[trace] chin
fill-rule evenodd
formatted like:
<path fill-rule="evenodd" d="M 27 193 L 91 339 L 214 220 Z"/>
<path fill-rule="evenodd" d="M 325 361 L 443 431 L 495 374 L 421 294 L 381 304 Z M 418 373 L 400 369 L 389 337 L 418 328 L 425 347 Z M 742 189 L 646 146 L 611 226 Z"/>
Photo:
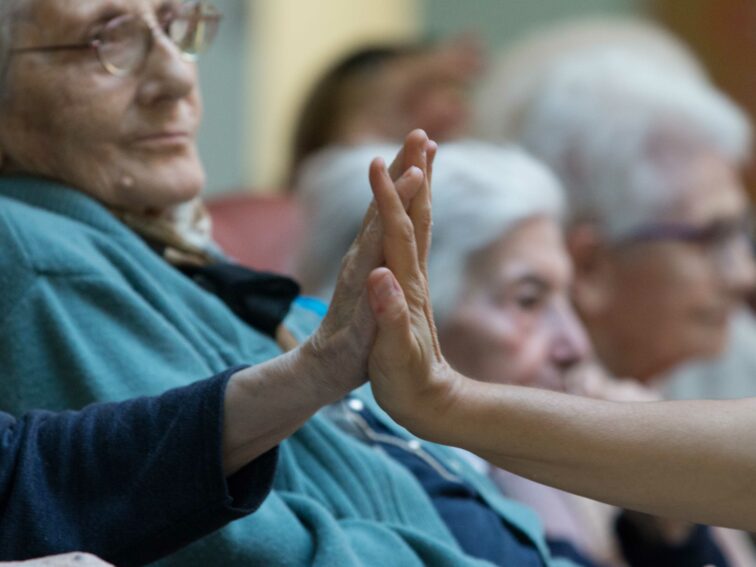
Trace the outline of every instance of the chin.
<path fill-rule="evenodd" d="M 564 378 L 561 373 L 553 370 L 550 370 L 544 373 L 538 373 L 530 374 L 526 376 L 522 376 L 517 380 L 510 382 L 515 385 L 539 389 L 555 391 L 564 391 Z"/>
<path fill-rule="evenodd" d="M 711 338 L 703 344 L 701 346 L 701 352 L 700 356 L 703 358 L 713 358 L 721 355 L 725 351 L 727 343 L 728 335 L 727 328 L 725 327 L 719 331 L 711 333 Z"/>
<path fill-rule="evenodd" d="M 551 377 L 547 379 L 543 379 L 537 380 L 530 384 L 529 385 L 536 388 L 563 393 L 566 392 L 565 381 L 561 376 L 559 377 Z"/>
<path fill-rule="evenodd" d="M 691 337 L 690 343 L 696 347 L 698 357 L 703 358 L 712 358 L 721 355 L 726 348 L 729 337 L 729 329 L 730 317 L 724 315 L 699 323 L 700 330 L 695 337 Z"/>
<path fill-rule="evenodd" d="M 678 351 L 679 355 L 675 357 L 671 357 L 667 360 L 660 361 L 659 367 L 654 374 L 658 375 L 666 373 L 681 364 L 703 360 L 713 359 L 723 354 L 727 344 L 727 335 L 726 328 L 714 330 L 710 328 L 705 331 L 690 339 L 685 345 L 681 345 Z"/>
<path fill-rule="evenodd" d="M 204 173 L 200 172 L 194 174 L 188 175 L 155 176 L 154 180 L 148 185 L 153 188 L 149 192 L 150 208 L 164 209 L 183 204 L 196 198 L 201 194 L 205 184 L 205 178 Z M 160 183 L 161 178 L 166 182 Z"/>

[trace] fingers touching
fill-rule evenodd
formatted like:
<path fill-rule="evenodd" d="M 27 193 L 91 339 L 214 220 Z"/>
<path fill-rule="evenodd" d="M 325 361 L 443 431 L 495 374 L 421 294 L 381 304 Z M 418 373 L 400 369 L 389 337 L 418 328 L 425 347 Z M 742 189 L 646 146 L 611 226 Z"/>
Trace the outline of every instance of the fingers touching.
<path fill-rule="evenodd" d="M 425 138 L 422 149 L 413 157 L 416 161 L 395 184 L 391 181 L 390 174 L 379 159 L 371 164 L 370 177 L 375 205 L 383 227 L 383 252 L 385 265 L 389 270 L 374 270 L 368 282 L 371 306 L 380 325 L 381 320 L 417 324 L 425 328 L 429 335 L 431 347 L 436 358 L 441 359 L 441 355 L 432 314 L 427 277 L 427 256 L 430 248 L 432 219 L 430 179 L 438 145 Z M 416 192 L 408 207 L 402 198 L 408 196 L 403 192 L 410 187 Z M 410 156 L 414 148 L 405 146 L 405 157 Z M 409 319 L 394 319 L 393 315 L 405 314 Z M 392 334 L 400 330 L 393 329 Z"/>
<path fill-rule="evenodd" d="M 385 169 L 381 167 L 380 161 L 375 161 L 371 170 L 371 186 L 373 190 L 375 203 L 383 226 L 383 252 L 386 265 L 390 267 L 403 289 L 411 294 L 410 304 L 420 300 L 419 294 L 422 287 L 417 279 L 420 275 L 414 227 L 399 196 Z M 413 166 L 408 170 L 406 175 L 420 185 L 424 179 L 423 171 Z M 401 183 L 401 178 L 397 185 Z"/>
<path fill-rule="evenodd" d="M 428 148 L 435 155 L 436 143 L 429 141 L 424 131 L 418 129 L 413 131 L 406 137 L 405 142 L 386 173 L 391 183 L 395 183 L 394 190 L 398 193 L 405 208 L 409 207 L 422 187 L 422 176 L 418 177 L 417 172 L 412 169 L 417 168 L 425 175 L 428 162 Z M 381 234 L 381 224 L 374 201 L 369 207 L 364 217 L 361 229 L 356 241 L 360 249 L 360 255 L 366 259 L 365 265 L 370 264 L 370 270 L 380 264 L 382 251 Z M 376 181 L 379 169 L 387 170 L 382 160 L 378 159 L 371 164 L 370 171 L 370 179 L 371 185 Z"/>
<path fill-rule="evenodd" d="M 427 258 L 431 243 L 431 228 L 432 224 L 431 203 L 431 191 L 432 169 L 438 147 L 435 142 L 429 140 L 426 146 L 426 154 L 423 183 L 416 197 L 412 202 L 409 213 L 415 232 L 415 237 L 417 242 L 419 263 L 422 274 L 427 278 Z"/>
<path fill-rule="evenodd" d="M 381 267 L 371 273 L 368 279 L 369 301 L 380 327 L 392 327 L 386 330 L 399 331 L 403 334 L 409 331 L 409 316 L 407 306 L 402 289 L 390 269 Z M 392 337 L 397 333 L 391 332 Z"/>
<path fill-rule="evenodd" d="M 437 146 L 422 130 L 415 130 L 408 135 L 403 146 L 388 169 L 379 157 L 371 163 L 369 173 L 370 182 L 375 198 L 366 212 L 360 232 L 344 259 L 334 298 L 340 304 L 345 299 L 349 304 L 358 298 L 371 271 L 389 261 L 385 254 L 391 254 L 390 264 L 397 269 L 397 275 L 405 289 L 413 289 L 413 304 L 419 302 L 424 290 L 423 278 L 417 275 L 418 271 L 425 277 L 425 257 L 430 244 L 430 189 L 428 181 Z M 385 239 L 384 233 L 388 229 L 389 233 Z"/>
<path fill-rule="evenodd" d="M 421 164 L 421 160 L 425 161 L 425 147 L 428 142 L 428 136 L 422 129 L 415 129 L 406 136 L 403 146 L 389 167 L 389 173 L 392 180 L 396 180 L 408 169 L 413 166 L 417 166 L 423 168 Z"/>

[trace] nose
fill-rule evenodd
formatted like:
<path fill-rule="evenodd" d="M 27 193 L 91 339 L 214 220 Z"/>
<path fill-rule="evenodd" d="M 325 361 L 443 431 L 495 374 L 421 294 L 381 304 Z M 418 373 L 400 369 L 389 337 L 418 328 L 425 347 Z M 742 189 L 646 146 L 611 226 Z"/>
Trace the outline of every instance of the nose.
<path fill-rule="evenodd" d="M 555 310 L 553 314 L 553 333 L 550 354 L 553 363 L 563 370 L 567 370 L 577 364 L 585 361 L 590 352 L 590 341 L 582 324 L 578 319 L 572 305 L 565 299 Z"/>
<path fill-rule="evenodd" d="M 153 29 L 153 40 L 152 47 L 142 70 L 143 79 L 139 92 L 139 100 L 141 104 L 150 105 L 163 101 L 171 101 L 185 97 L 195 89 L 197 80 L 195 63 L 185 60 L 178 48 L 157 25 L 156 25 Z"/>
<path fill-rule="evenodd" d="M 753 293 L 756 282 L 756 267 L 752 245 L 744 235 L 732 243 L 728 250 L 727 257 L 721 262 L 720 269 L 721 280 L 728 294 L 739 301 Z"/>

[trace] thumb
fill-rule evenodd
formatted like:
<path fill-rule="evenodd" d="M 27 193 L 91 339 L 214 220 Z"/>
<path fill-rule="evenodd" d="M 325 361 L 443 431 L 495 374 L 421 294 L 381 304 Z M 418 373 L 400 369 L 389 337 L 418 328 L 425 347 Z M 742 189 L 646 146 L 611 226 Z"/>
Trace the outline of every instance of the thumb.
<path fill-rule="evenodd" d="M 379 334 L 376 347 L 387 355 L 392 354 L 401 358 L 413 346 L 409 310 L 404 294 L 398 282 L 393 274 L 389 269 L 382 267 L 372 271 L 367 281 L 369 302 L 378 326 Z"/>

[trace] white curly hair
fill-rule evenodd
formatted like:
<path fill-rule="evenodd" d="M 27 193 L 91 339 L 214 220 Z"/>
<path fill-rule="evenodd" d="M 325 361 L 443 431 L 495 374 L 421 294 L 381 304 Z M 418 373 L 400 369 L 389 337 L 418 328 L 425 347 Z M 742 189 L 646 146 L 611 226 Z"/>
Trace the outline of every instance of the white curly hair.
<path fill-rule="evenodd" d="M 539 216 L 561 218 L 564 207 L 562 190 L 555 176 L 545 167 L 520 149 L 467 141 L 441 145 L 434 167 L 433 186 L 433 242 L 429 256 L 429 272 L 431 297 L 437 322 L 441 327 L 459 298 L 470 257 L 497 240 L 524 220 Z M 307 290 L 328 299 L 333 289 L 341 259 L 359 229 L 362 216 L 371 199 L 367 175 L 369 162 L 378 155 L 388 162 L 399 148 L 387 145 L 367 145 L 353 148 L 336 148 L 321 152 L 304 164 L 297 193 L 302 201 L 310 226 L 296 271 Z"/>
<path fill-rule="evenodd" d="M 591 220 L 599 223 L 607 235 L 615 238 L 675 206 L 683 188 L 674 182 L 670 162 L 661 157 L 673 153 L 678 159 L 694 159 L 701 150 L 715 153 L 736 167 L 741 166 L 751 151 L 751 128 L 745 113 L 713 86 L 686 47 L 665 31 L 648 24 L 636 23 L 623 34 L 597 34 L 596 27 L 587 26 L 581 33 L 567 27 L 560 34 L 534 38 L 493 75 L 479 108 L 480 117 L 485 116 L 489 127 L 482 134 L 493 140 L 512 139 L 550 166 L 566 187 L 571 220 Z M 537 55 L 529 72 L 519 74 L 528 53 Z M 654 42 L 642 41 L 642 37 L 653 38 Z M 502 93 L 497 102 L 495 91 Z M 586 36 L 585 29 L 595 30 Z"/>

